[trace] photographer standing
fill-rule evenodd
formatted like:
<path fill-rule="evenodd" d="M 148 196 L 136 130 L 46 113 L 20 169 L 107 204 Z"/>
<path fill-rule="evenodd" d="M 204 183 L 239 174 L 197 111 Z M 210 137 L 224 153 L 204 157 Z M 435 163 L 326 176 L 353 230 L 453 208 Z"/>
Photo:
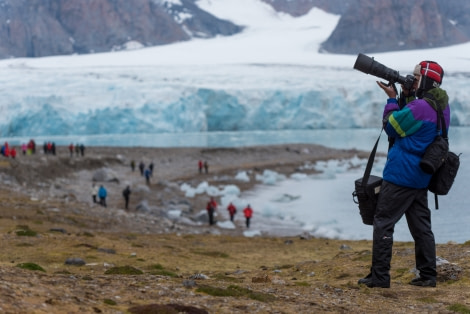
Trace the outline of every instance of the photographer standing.
<path fill-rule="evenodd" d="M 426 149 L 435 140 L 438 124 L 438 107 L 442 110 L 447 128 L 450 121 L 450 112 L 447 93 L 440 88 L 444 74 L 442 67 L 434 61 L 423 61 L 416 66 L 414 71 L 415 81 L 413 88 L 416 92 L 416 99 L 405 104 L 401 109 L 396 98 L 396 92 L 394 88 L 377 81 L 379 87 L 383 89 L 389 98 L 385 106 L 383 116 L 384 129 L 389 137 L 393 139 L 393 146 L 389 149 L 387 161 L 383 173 L 383 180 L 373 223 L 373 251 L 371 271 L 365 278 L 360 279 L 358 283 L 373 287 L 390 288 L 390 264 L 392 256 L 393 236 L 395 224 L 405 215 L 409 229 L 415 243 L 415 256 L 416 268 L 420 275 L 409 283 L 416 286 L 436 287 L 436 253 L 434 236 L 431 227 L 431 213 L 428 207 L 427 188 L 432 175 L 425 173 L 420 167 L 420 161 Z"/>

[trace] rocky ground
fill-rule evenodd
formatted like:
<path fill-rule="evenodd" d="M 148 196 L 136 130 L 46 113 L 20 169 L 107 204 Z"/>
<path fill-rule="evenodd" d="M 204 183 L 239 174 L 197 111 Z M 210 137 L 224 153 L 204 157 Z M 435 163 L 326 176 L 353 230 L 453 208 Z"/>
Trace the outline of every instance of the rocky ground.
<path fill-rule="evenodd" d="M 207 194 L 188 199 L 179 188 L 183 182 L 195 187 L 204 180 L 213 185 L 237 184 L 243 192 L 253 188 L 255 174 L 267 169 L 290 175 L 306 163 L 333 158 L 366 157 L 363 152 L 334 150 L 319 146 L 297 144 L 260 147 L 207 149 L 197 148 L 128 148 L 88 147 L 84 156 L 69 156 L 66 147 L 59 147 L 56 156 L 37 153 L 31 156 L 20 156 L 15 160 L 0 158 L 0 234 L 2 245 L 0 256 L 0 312 L 11 313 L 287 313 L 379 312 L 394 313 L 423 312 L 435 313 L 470 312 L 470 300 L 468 272 L 470 265 L 470 243 L 438 245 L 437 252 L 444 260 L 440 267 L 438 288 L 421 289 L 407 284 L 413 277 L 414 252 L 413 243 L 395 243 L 392 265 L 392 289 L 370 289 L 356 284 L 358 278 L 366 274 L 370 263 L 371 245 L 370 241 L 343 241 L 311 238 L 307 234 L 294 237 L 242 237 L 240 226 L 234 230 L 211 227 L 198 214 L 208 200 Z M 109 190 L 107 209 L 91 202 L 91 184 L 94 177 Z M 138 171 L 132 172 L 130 167 L 131 160 L 155 163 L 155 173 L 148 185 Z M 124 211 L 121 191 L 128 184 L 132 189 L 130 209 Z M 198 174 L 197 160 L 208 160 L 209 174 Z M 250 182 L 236 181 L 233 176 L 243 169 L 251 178 Z M 175 220 L 166 214 L 172 209 L 182 210 L 182 217 Z"/>
<path fill-rule="evenodd" d="M 73 203 L 76 208 L 96 218 L 98 223 L 102 221 L 109 224 L 104 231 L 123 231 L 158 233 L 171 231 L 188 232 L 218 232 L 212 228 L 193 228 L 192 224 L 180 224 L 176 221 L 167 219 L 166 214 L 171 208 L 183 211 L 183 221 L 207 224 L 207 217 L 196 217 L 206 206 L 209 196 L 205 194 L 199 194 L 191 198 L 185 197 L 180 187 L 183 182 L 195 188 L 202 182 L 215 186 L 237 185 L 241 191 L 251 190 L 256 183 L 255 174 L 261 174 L 266 169 L 285 174 L 292 174 L 302 165 L 332 158 L 348 158 L 356 155 L 364 157 L 365 153 L 352 150 L 336 150 L 314 145 L 283 145 L 261 147 L 208 149 L 202 148 L 131 148 L 91 147 L 86 149 L 85 156 L 76 155 L 70 156 L 66 147 L 58 147 L 56 155 L 48 155 L 39 151 L 33 156 L 19 156 L 16 160 L 4 159 L 0 165 L 0 177 L 10 190 L 16 191 L 42 201 L 54 200 L 58 199 L 67 204 Z M 95 179 L 97 185 L 104 185 L 108 191 L 107 209 L 92 203 L 92 183 Z M 154 173 L 147 185 L 137 166 L 142 161 L 145 165 L 154 164 Z M 128 184 L 132 188 L 129 210 L 124 211 L 124 202 L 121 192 Z M 208 174 L 198 172 L 198 160 L 207 161 L 209 165 Z M 249 183 L 234 179 L 239 171 L 246 171 L 250 178 Z M 220 219 L 227 219 L 226 209 L 218 211 Z M 130 165 L 133 159 L 137 168 L 132 172 Z M 304 173 L 314 170 L 303 169 Z M 115 224 L 109 219 L 116 219 Z"/>

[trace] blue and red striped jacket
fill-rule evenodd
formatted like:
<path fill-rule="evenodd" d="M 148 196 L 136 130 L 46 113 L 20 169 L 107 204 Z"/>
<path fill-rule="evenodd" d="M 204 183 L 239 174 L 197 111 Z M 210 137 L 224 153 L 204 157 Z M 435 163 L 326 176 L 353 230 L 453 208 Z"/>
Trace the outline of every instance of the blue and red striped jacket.
<path fill-rule="evenodd" d="M 422 171 L 419 165 L 421 159 L 427 147 L 435 139 L 437 132 L 437 121 L 438 117 L 437 112 L 426 99 L 417 99 L 410 102 L 400 110 L 396 99 L 390 98 L 385 106 L 383 116 L 384 120 L 384 128 L 389 137 L 394 138 L 394 144 L 389 151 L 387 161 L 383 173 L 383 179 L 387 181 L 400 186 L 420 189 L 428 186 L 431 176 Z M 430 91 L 432 91 L 437 103 L 441 105 L 447 129 L 449 128 L 450 120 L 450 109 L 446 92 L 438 87 Z"/>

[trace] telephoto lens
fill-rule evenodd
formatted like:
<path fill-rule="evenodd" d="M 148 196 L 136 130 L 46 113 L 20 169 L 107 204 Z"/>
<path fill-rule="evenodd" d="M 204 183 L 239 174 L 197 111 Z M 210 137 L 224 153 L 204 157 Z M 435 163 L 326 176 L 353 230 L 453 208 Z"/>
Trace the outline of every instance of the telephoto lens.
<path fill-rule="evenodd" d="M 376 61 L 372 58 L 366 55 L 359 53 L 355 63 L 354 68 L 364 73 L 373 75 L 380 78 L 387 80 L 391 83 L 395 83 L 397 82 L 401 84 L 405 84 L 407 78 L 400 76 L 398 71 L 391 69 Z"/>

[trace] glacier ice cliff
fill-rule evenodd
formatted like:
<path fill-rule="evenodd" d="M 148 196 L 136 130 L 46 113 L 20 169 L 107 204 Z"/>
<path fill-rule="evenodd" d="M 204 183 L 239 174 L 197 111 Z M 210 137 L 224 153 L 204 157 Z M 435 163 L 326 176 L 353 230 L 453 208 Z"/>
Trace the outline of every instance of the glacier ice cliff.
<path fill-rule="evenodd" d="M 110 68 L 54 69 L 38 69 L 19 66 L 8 68 L 8 74 L 0 78 L 1 94 L 0 137 L 25 136 L 119 134 L 138 133 L 169 133 L 252 130 L 286 130 L 356 128 L 380 127 L 383 104 L 386 100 L 385 96 L 375 83 L 376 78 L 350 69 L 312 66 L 282 65 L 252 65 L 187 66 Z M 446 76 L 442 87 L 448 91 L 452 108 L 451 122 L 453 126 L 469 126 L 470 109 L 468 91 L 463 74 Z"/>

